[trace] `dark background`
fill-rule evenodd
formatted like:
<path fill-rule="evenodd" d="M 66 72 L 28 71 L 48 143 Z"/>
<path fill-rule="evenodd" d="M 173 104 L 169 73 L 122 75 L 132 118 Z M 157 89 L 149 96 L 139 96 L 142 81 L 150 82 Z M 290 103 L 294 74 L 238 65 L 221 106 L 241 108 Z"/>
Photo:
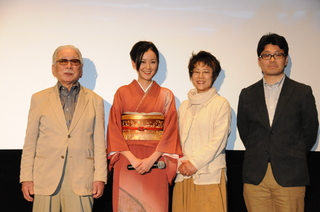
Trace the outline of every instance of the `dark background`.
<path fill-rule="evenodd" d="M 21 150 L 0 150 L 0 197 L 0 212 L 32 212 L 32 203 L 27 202 L 22 195 L 19 180 Z M 244 151 L 240 151 L 228 150 L 226 154 L 227 161 L 228 191 L 228 212 L 246 212 L 246 210 L 242 194 L 242 189 L 241 174 Z M 320 211 L 320 152 L 309 152 L 308 157 L 309 169 L 311 181 L 311 185 L 307 186 L 305 206 L 305 212 L 315 212 Z M 105 189 L 104 195 L 99 199 L 95 200 L 93 212 L 111 212 L 112 210 L 111 198 L 112 184 L 112 179 L 110 179 Z"/>

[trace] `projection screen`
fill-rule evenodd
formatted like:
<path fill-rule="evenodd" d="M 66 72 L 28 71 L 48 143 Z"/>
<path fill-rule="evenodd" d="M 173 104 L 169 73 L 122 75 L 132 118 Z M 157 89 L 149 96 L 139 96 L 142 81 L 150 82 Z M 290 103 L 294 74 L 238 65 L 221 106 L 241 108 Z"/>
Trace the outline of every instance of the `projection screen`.
<path fill-rule="evenodd" d="M 320 90 L 319 80 L 320 40 L 320 0 L 284 0 L 280 1 L 264 0 L 255 1 L 245 0 L 240 1 L 232 0 L 219 1 L 215 0 L 168 0 L 156 1 L 134 0 L 130 1 L 120 0 L 116 1 L 100 0 L 87 1 L 83 0 L 32 0 L 28 1 L 8 0 L 0 0 L 0 54 L 1 90 L 0 149 L 21 149 L 23 146 L 31 95 L 36 92 L 55 85 L 56 81 L 51 72 L 51 63 L 53 51 L 60 45 L 72 44 L 80 49 L 85 60 L 84 74 L 79 83 L 93 90 L 105 99 L 106 125 L 115 90 L 137 78 L 136 72 L 132 69 L 129 52 L 134 43 L 141 40 L 153 41 L 160 51 L 160 67 L 155 79 L 162 86 L 171 89 L 176 97 L 177 108 L 187 97 L 187 92 L 193 87 L 188 76 L 187 64 L 192 52 L 196 53 L 201 50 L 209 51 L 219 59 L 223 70 L 214 85 L 218 90 L 219 94 L 228 99 L 232 108 L 232 125 L 227 150 L 244 150 L 236 128 L 236 116 L 238 97 L 241 89 L 250 85 L 261 79 L 262 75 L 257 63 L 256 47 L 261 36 L 270 32 L 278 33 L 286 38 L 289 44 L 289 63 L 285 71 L 289 77 L 312 87 L 319 112 Z M 320 151 L 318 140 L 313 151 Z"/>

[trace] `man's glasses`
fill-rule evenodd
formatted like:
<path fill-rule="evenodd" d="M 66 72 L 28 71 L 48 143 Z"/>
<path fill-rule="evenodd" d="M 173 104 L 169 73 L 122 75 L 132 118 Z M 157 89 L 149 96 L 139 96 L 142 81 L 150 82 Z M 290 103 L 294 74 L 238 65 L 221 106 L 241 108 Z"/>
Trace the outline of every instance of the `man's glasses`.
<path fill-rule="evenodd" d="M 71 65 L 76 66 L 80 65 L 81 63 L 82 62 L 78 59 L 70 59 L 72 60 L 64 59 L 59 59 L 61 60 L 57 60 L 56 63 L 60 63 L 58 64 L 64 66 L 69 64 L 69 61 Z"/>
<path fill-rule="evenodd" d="M 258 56 L 264 60 L 270 60 L 273 56 L 275 60 L 276 59 L 283 59 L 286 55 L 283 53 L 274 53 L 276 54 L 271 55 L 273 54 L 260 54 L 262 55 Z"/>

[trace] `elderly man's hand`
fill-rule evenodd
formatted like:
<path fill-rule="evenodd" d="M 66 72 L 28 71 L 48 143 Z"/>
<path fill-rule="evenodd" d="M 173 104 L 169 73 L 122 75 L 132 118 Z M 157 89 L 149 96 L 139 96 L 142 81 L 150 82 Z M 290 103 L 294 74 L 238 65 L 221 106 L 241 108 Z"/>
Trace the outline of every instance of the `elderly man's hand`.
<path fill-rule="evenodd" d="M 32 181 L 24 181 L 26 182 L 22 182 L 22 187 L 21 189 L 23 193 L 24 198 L 28 201 L 31 202 L 33 201 L 33 197 L 30 195 L 34 195 L 34 185 Z"/>
<path fill-rule="evenodd" d="M 94 181 L 93 184 L 93 197 L 95 198 L 99 198 L 103 195 L 105 184 L 105 182 L 99 181 Z"/>

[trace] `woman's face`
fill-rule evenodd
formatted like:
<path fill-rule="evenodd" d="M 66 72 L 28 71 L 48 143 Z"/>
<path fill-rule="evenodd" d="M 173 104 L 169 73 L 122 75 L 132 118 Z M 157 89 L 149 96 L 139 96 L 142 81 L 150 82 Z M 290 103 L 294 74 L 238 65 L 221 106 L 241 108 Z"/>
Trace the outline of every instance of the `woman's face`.
<path fill-rule="evenodd" d="M 146 81 L 151 81 L 153 77 L 156 73 L 158 68 L 158 61 L 156 55 L 153 51 L 149 49 L 149 50 L 144 53 L 142 59 L 141 64 L 139 70 L 136 69 L 136 64 L 133 60 L 132 63 L 132 65 L 134 69 L 138 71 L 138 80 L 139 82 Z"/>
<path fill-rule="evenodd" d="M 191 80 L 193 84 L 197 90 L 198 93 L 202 93 L 208 91 L 211 87 L 213 83 L 212 75 L 213 73 L 213 69 L 209 66 L 205 65 L 203 62 L 199 62 L 195 64 L 195 65 L 191 79 Z"/>

